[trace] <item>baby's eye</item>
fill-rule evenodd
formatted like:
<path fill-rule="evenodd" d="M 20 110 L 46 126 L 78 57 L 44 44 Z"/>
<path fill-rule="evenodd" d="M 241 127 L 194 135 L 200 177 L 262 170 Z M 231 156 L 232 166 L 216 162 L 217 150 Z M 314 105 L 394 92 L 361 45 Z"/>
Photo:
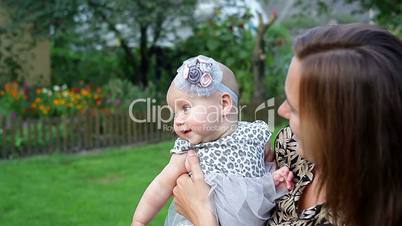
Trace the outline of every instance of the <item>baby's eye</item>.
<path fill-rule="evenodd" d="M 191 106 L 189 105 L 185 105 L 183 106 L 183 110 L 186 114 L 191 108 Z"/>

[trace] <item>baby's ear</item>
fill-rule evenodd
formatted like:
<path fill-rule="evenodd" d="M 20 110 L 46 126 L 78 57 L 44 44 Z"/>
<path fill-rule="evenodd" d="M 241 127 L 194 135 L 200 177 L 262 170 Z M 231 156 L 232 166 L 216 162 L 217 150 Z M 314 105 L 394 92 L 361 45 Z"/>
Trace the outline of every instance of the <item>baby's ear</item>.
<path fill-rule="evenodd" d="M 233 101 L 230 95 L 226 93 L 223 93 L 221 97 L 221 104 L 223 113 L 227 113 L 226 114 L 230 112 L 232 108 L 233 104 L 232 101 Z"/>

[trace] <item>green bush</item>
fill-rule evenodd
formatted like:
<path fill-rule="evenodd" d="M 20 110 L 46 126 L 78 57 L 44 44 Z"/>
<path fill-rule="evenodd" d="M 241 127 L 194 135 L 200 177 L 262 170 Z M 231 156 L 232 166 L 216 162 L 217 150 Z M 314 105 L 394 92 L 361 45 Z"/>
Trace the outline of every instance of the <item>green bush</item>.
<path fill-rule="evenodd" d="M 67 84 L 69 86 L 77 86 L 82 81 L 87 84 L 91 84 L 95 86 L 101 86 L 107 83 L 111 78 L 124 78 L 125 76 L 124 67 L 122 67 L 118 51 L 112 49 L 104 50 L 87 50 L 83 51 L 73 50 L 69 48 L 57 48 L 53 47 L 51 52 L 52 72 L 52 84 L 59 85 Z"/>

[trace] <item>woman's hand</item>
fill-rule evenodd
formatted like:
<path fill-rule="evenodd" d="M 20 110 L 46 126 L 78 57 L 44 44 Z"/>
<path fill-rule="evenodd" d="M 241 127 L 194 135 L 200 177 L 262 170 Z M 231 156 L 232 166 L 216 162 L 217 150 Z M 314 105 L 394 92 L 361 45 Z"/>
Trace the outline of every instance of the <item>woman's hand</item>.
<path fill-rule="evenodd" d="M 173 189 L 174 201 L 176 205 L 176 210 L 182 215 L 192 222 L 196 226 L 209 226 L 218 225 L 214 214 L 212 209 L 212 205 L 210 201 L 208 196 L 210 188 L 205 182 L 203 174 L 200 167 L 198 159 L 193 150 L 189 150 L 187 154 L 187 167 L 190 171 L 189 174 L 184 174 L 180 176 L 177 180 L 177 186 Z M 191 177 L 188 175 L 191 174 Z"/>

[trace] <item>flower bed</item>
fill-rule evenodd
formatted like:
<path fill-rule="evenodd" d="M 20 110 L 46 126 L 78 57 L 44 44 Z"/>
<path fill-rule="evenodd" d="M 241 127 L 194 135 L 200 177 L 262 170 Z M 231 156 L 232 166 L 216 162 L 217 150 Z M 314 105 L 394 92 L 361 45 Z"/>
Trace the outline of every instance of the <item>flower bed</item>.
<path fill-rule="evenodd" d="M 91 109 L 95 109 L 107 111 L 119 105 L 119 101 L 108 99 L 108 94 L 102 87 L 93 87 L 89 85 L 83 85 L 80 87 L 67 87 L 66 85 L 49 87 L 37 87 L 20 84 L 16 82 L 11 82 L 5 84 L 2 90 L 0 90 L 0 112 L 2 115 L 15 114 L 24 117 L 55 117 L 63 115 L 67 115 Z"/>

